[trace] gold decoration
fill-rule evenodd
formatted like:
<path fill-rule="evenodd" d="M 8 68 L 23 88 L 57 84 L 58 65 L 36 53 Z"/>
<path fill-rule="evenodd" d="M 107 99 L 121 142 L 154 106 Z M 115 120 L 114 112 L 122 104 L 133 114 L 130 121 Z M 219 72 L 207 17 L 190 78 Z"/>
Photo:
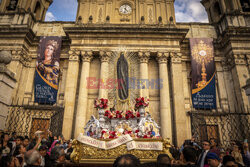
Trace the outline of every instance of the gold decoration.
<path fill-rule="evenodd" d="M 195 45 L 192 50 L 192 55 L 194 59 L 197 63 L 202 65 L 202 70 L 201 77 L 202 75 L 202 80 L 197 83 L 196 85 L 198 88 L 203 87 L 205 86 L 207 81 L 206 78 L 207 74 L 206 73 L 206 69 L 205 65 L 209 63 L 213 60 L 214 56 L 213 55 L 213 51 L 212 47 L 208 45 L 202 40 L 198 43 L 200 44 Z"/>
<path fill-rule="evenodd" d="M 153 151 L 143 150 L 132 150 L 128 151 L 127 148 L 126 144 L 124 144 L 112 149 L 106 150 L 101 149 L 97 148 L 81 143 L 76 140 L 73 141 L 73 146 L 74 150 L 72 154 L 71 155 L 71 160 L 76 163 L 107 163 L 112 164 L 117 157 L 124 154 L 132 154 L 139 158 L 141 162 L 149 162 L 156 161 L 158 155 L 161 154 L 168 154 L 172 160 L 172 156 L 169 150 L 170 146 L 171 147 L 169 139 L 134 139 L 134 141 L 147 142 L 163 142 L 163 150 L 161 151 L 157 151 L 151 150 Z M 111 141 L 109 140 L 104 140 L 107 141 Z"/>

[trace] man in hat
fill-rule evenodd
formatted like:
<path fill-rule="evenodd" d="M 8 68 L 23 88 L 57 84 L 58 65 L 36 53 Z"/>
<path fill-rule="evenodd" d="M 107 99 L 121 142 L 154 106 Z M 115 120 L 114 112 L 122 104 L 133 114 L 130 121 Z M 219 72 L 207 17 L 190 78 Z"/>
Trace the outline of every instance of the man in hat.
<path fill-rule="evenodd" d="M 220 162 L 220 158 L 218 157 L 216 153 L 210 152 L 208 152 L 206 157 L 208 161 L 208 163 L 210 166 L 211 167 L 221 167 L 222 165 Z"/>

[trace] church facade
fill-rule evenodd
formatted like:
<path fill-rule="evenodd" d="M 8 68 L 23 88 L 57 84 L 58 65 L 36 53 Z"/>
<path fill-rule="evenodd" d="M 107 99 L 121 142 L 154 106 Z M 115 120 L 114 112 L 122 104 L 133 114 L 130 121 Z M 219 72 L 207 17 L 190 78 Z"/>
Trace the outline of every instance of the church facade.
<path fill-rule="evenodd" d="M 9 96 L 19 105 L 30 105 L 34 100 L 34 80 L 39 41 L 41 36 L 62 36 L 62 42 L 60 60 L 59 84 L 56 104 L 63 107 L 64 113 L 63 118 L 62 133 L 66 139 L 75 138 L 83 131 L 83 127 L 92 115 L 98 116 L 97 111 L 94 107 L 94 99 L 99 98 L 108 99 L 110 107 L 114 106 L 118 110 L 129 109 L 133 107 L 133 102 L 138 97 L 146 97 L 150 99 L 150 106 L 146 109 L 160 126 L 162 137 L 168 138 L 177 145 L 181 145 L 184 140 L 192 138 L 192 120 L 189 113 L 199 111 L 192 107 L 191 78 L 191 54 L 189 38 L 213 38 L 213 43 L 216 74 L 216 109 L 201 111 L 211 113 L 248 112 L 249 102 L 243 88 L 249 76 L 250 52 L 250 6 L 249 1 L 239 0 L 202 0 L 201 2 L 208 13 L 209 23 L 177 23 L 175 17 L 174 0 L 87 0 L 78 0 L 78 10 L 75 22 L 43 22 L 48 7 L 54 1 L 50 0 L 18 0 L 2 0 L 0 8 L 0 50 L 11 51 L 12 62 L 6 67 L 15 74 L 16 85 Z M 141 86 L 128 89 L 128 98 L 121 99 L 118 93 L 117 72 L 119 67 L 117 63 L 122 53 L 128 62 L 128 77 Z M 155 86 L 157 81 L 161 83 L 160 89 Z M 51 110 L 57 106 L 51 105 Z M 110 80 L 114 82 L 110 87 Z"/>

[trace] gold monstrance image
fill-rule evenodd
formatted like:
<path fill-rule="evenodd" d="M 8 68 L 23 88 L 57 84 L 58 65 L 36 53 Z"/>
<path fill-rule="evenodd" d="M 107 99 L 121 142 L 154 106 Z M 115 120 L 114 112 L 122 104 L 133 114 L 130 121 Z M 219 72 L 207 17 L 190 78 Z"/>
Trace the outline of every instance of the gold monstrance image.
<path fill-rule="evenodd" d="M 199 88 L 204 87 L 206 85 L 207 81 L 206 77 L 207 75 L 206 71 L 206 67 L 205 65 L 209 63 L 213 60 L 214 56 L 213 55 L 213 50 L 209 45 L 205 44 L 203 40 L 202 40 L 198 43 L 200 44 L 195 45 L 192 50 L 192 55 L 194 59 L 197 63 L 202 65 L 202 70 L 201 68 L 202 74 L 201 72 L 202 80 L 197 83 L 196 86 Z"/>

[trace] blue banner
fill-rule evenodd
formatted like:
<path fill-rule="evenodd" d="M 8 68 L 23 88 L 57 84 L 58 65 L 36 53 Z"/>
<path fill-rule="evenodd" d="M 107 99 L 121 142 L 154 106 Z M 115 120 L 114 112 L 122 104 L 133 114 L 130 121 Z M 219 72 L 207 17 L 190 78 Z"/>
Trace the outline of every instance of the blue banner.
<path fill-rule="evenodd" d="M 39 103 L 40 104 L 47 104 L 51 105 L 55 104 L 57 100 L 58 84 L 59 70 L 60 72 L 59 66 L 61 47 L 61 37 L 41 37 L 38 52 L 36 67 L 34 84 L 35 84 L 34 88 L 35 102 Z"/>
<path fill-rule="evenodd" d="M 197 109 L 216 109 L 216 98 L 215 77 L 215 69 L 214 56 L 213 43 L 213 39 L 209 38 L 193 38 L 191 39 L 190 40 L 191 54 L 192 74 L 192 99 L 193 107 Z"/>

